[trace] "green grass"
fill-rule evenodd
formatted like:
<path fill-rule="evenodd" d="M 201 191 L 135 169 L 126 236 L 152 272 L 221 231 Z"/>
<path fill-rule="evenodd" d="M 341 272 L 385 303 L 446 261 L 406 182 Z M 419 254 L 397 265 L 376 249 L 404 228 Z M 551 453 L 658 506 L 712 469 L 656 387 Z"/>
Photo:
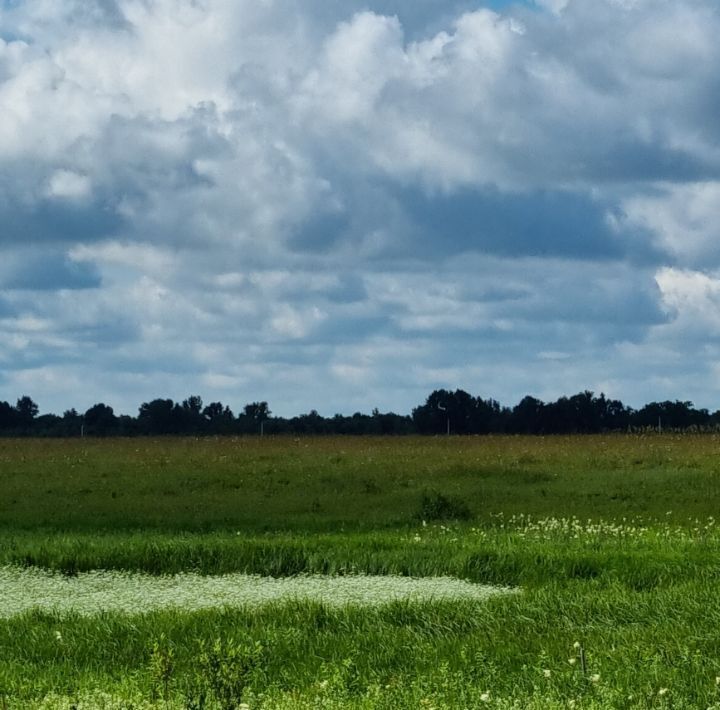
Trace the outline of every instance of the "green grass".
<path fill-rule="evenodd" d="M 720 668 L 715 585 L 693 581 L 643 592 L 630 592 L 622 585 L 598 586 L 590 581 L 551 585 L 518 596 L 481 603 L 394 604 L 380 609 L 333 610 L 309 603 L 278 606 L 256 611 L 217 611 L 192 614 L 156 613 L 140 617 L 113 615 L 92 619 L 35 614 L 0 623 L 0 645 L 3 649 L 3 672 L 0 679 L 9 698 L 38 698 L 58 689 L 68 694 L 94 686 L 115 689 L 130 685 L 145 698 L 157 693 L 157 678 L 153 673 L 153 647 L 172 653 L 173 667 L 169 687 L 176 698 L 184 692 L 202 653 L 202 643 L 218 639 L 252 649 L 257 641 L 262 647 L 261 660 L 247 679 L 246 696 L 309 695 L 322 681 L 332 682 L 335 701 L 357 700 L 379 685 L 410 689 L 419 678 L 425 693 L 438 701 L 446 694 L 445 707 L 460 707 L 461 695 L 491 691 L 495 698 L 527 698 L 537 693 L 589 702 L 601 691 L 615 699 L 610 707 L 654 707 L 620 699 L 620 695 L 656 699 L 660 688 L 671 688 L 673 702 L 684 701 L 688 707 L 706 707 L 719 698 L 715 680 Z M 587 675 L 571 664 L 574 641 L 582 641 L 587 657 Z M 596 684 L 590 679 L 597 673 L 601 680 Z"/>
<path fill-rule="evenodd" d="M 36 566 L 71 574 L 98 569 L 111 569 L 163 574 L 193 571 L 203 574 L 244 573 L 277 576 L 304 574 L 357 574 L 420 576 L 454 576 L 476 582 L 525 587 L 576 579 L 592 579 L 599 583 L 621 582 L 630 587 L 642 589 L 698 577 L 709 580 L 720 579 L 720 541 L 712 526 L 703 525 L 698 532 L 657 523 L 645 531 L 629 527 L 628 535 L 592 534 L 585 529 L 575 538 L 573 532 L 559 531 L 546 534 L 523 533 L 518 521 L 505 527 L 479 528 L 458 525 L 372 533 L 228 535 L 222 533 L 173 535 L 159 532 L 105 533 L 94 536 L 87 533 L 52 534 L 23 531 L 3 537 L 0 564 Z"/>
<path fill-rule="evenodd" d="M 72 575 L 92 569 L 132 570 L 160 574 L 192 570 L 205 574 L 247 572 L 268 575 L 367 573 L 459 577 L 473 581 L 521 587 L 521 593 L 480 602 L 403 602 L 372 608 L 331 608 L 311 601 L 190 613 L 170 610 L 141 615 L 60 616 L 35 612 L 0 621 L 0 708 L 144 707 L 237 707 L 243 701 L 253 708 L 568 708 L 720 708 L 720 605 L 720 535 L 713 518 L 720 499 L 720 440 L 714 436 L 535 438 L 126 440 L 42 441 L 0 440 L 0 564 L 43 566 Z M 453 515 L 467 507 L 471 519 L 422 521 L 427 515 Z M 573 643 L 581 642 L 587 664 L 584 674 Z"/>
<path fill-rule="evenodd" d="M 42 527 L 67 531 L 125 530 L 134 528 L 180 531 L 240 530 L 257 532 L 282 530 L 297 531 L 373 530 L 405 526 L 416 519 L 426 492 L 462 499 L 477 522 L 489 522 L 496 513 L 605 518 L 644 516 L 678 521 L 715 514 L 720 490 L 720 437 L 710 436 L 663 436 L 379 438 L 230 438 L 226 439 L 0 440 L 0 528 L 14 529 Z"/>

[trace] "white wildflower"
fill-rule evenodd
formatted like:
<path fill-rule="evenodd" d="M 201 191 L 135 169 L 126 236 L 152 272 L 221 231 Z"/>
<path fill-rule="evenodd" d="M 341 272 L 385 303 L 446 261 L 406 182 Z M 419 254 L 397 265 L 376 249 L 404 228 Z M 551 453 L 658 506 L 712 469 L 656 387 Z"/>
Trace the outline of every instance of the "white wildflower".
<path fill-rule="evenodd" d="M 99 571 L 83 573 L 71 578 L 42 570 L 0 566 L 0 618 L 9 618 L 34 609 L 42 611 L 91 615 L 103 612 L 145 613 L 164 608 L 177 608 L 189 611 L 223 607 L 255 607 L 284 601 L 314 600 L 337 607 L 360 605 L 380 605 L 402 600 L 466 599 L 480 601 L 495 595 L 511 593 L 509 588 L 486 586 L 448 577 L 418 578 L 393 576 L 350 575 L 337 577 L 316 575 L 276 578 L 239 574 L 204 576 L 193 573 L 159 576 L 123 572 Z M 56 632 L 57 641 L 61 640 L 61 632 Z"/>

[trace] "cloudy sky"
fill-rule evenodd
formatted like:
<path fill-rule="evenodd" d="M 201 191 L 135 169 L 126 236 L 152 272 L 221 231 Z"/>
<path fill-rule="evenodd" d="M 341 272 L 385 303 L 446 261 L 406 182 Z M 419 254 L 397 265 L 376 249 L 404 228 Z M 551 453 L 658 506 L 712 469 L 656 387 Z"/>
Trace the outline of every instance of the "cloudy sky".
<path fill-rule="evenodd" d="M 545 400 L 591 388 L 638 406 L 650 400 L 682 398 L 712 409 L 720 407 L 720 12 L 717 0 L 365 0 L 0 0 L 0 400 L 32 395 L 43 411 L 83 410 L 100 400 L 127 414 L 154 397 L 219 399 L 237 410 L 250 400 L 267 399 L 274 413 L 292 415 L 315 408 L 324 414 L 379 408 L 407 412 L 436 387 L 459 388 L 512 405 L 528 392 Z"/>

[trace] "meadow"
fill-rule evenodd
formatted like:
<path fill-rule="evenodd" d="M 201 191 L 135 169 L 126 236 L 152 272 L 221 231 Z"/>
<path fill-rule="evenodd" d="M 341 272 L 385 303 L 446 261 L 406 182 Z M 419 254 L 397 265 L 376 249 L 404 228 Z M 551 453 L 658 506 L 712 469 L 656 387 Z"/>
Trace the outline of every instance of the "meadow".
<path fill-rule="evenodd" d="M 575 437 L 100 439 L 50 440 L 0 439 L 0 708 L 703 708 L 720 707 L 720 640 L 717 590 L 720 579 L 720 537 L 714 517 L 720 497 L 720 438 L 712 435 L 581 436 Z"/>

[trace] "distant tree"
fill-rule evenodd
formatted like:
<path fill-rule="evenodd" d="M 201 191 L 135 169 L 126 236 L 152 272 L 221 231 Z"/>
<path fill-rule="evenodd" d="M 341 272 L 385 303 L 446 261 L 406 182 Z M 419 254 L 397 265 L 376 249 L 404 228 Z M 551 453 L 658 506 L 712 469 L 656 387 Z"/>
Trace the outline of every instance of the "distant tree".
<path fill-rule="evenodd" d="M 33 420 L 32 431 L 33 435 L 45 437 L 64 436 L 64 430 L 62 418 L 54 414 L 44 414 L 37 417 Z"/>
<path fill-rule="evenodd" d="M 479 397 L 474 398 L 474 408 L 471 412 L 469 423 L 471 433 L 478 434 L 497 433 L 506 432 L 511 411 L 509 408 L 502 407 L 499 402 L 493 399 L 484 400 Z"/>
<path fill-rule="evenodd" d="M 301 434 L 320 434 L 329 433 L 332 429 L 332 424 L 318 413 L 314 408 L 307 413 L 292 419 L 293 432 Z"/>
<path fill-rule="evenodd" d="M 455 434 L 488 433 L 495 426 L 501 427 L 502 408 L 493 400 L 486 401 L 474 397 L 462 389 L 452 391 L 441 389 L 432 392 L 428 397 L 425 404 L 413 410 L 412 419 L 418 432 L 428 434 L 442 434 L 448 431 Z"/>
<path fill-rule="evenodd" d="M 634 426 L 655 428 L 659 426 L 669 429 L 685 429 L 691 427 L 697 427 L 709 424 L 712 420 L 707 409 L 696 410 L 691 401 L 665 401 L 663 402 L 653 402 L 646 405 L 632 416 Z"/>
<path fill-rule="evenodd" d="M 450 414 L 449 410 L 452 393 L 447 390 L 442 389 L 434 390 L 427 398 L 425 404 L 413 409 L 412 418 L 418 433 L 427 434 L 437 434 L 446 433 L 448 418 Z"/>
<path fill-rule="evenodd" d="M 508 421 L 508 430 L 514 433 L 521 434 L 538 434 L 543 432 L 544 420 L 544 411 L 545 407 L 544 403 L 540 400 L 530 396 L 526 396 L 513 408 Z"/>
<path fill-rule="evenodd" d="M 155 399 L 148 403 L 143 403 L 139 409 L 138 422 L 141 433 L 162 435 L 180 433 L 183 428 L 183 408 L 173 403 L 172 399 Z"/>
<path fill-rule="evenodd" d="M 602 421 L 602 403 L 594 397 L 594 393 L 590 391 L 586 390 L 569 398 L 569 402 L 574 420 L 574 425 L 571 430 L 575 432 L 586 433 L 596 432 L 600 430 Z"/>
<path fill-rule="evenodd" d="M 98 403 L 86 411 L 83 417 L 85 428 L 85 433 L 89 435 L 105 436 L 116 433 L 117 425 L 117 418 L 114 413 L 113 408 L 102 403 Z"/>
<path fill-rule="evenodd" d="M 222 402 L 212 402 L 203 409 L 202 414 L 203 418 L 208 422 L 208 430 L 213 433 L 226 433 L 232 430 L 234 423 L 234 416 L 232 410 L 227 406 L 223 406 Z"/>
<path fill-rule="evenodd" d="M 117 418 L 116 431 L 117 429 L 117 435 L 125 437 L 135 436 L 141 433 L 137 418 L 132 417 L 128 415 L 119 415 Z"/>
<path fill-rule="evenodd" d="M 619 400 L 606 400 L 606 404 L 604 421 L 606 430 L 620 430 L 627 429 L 630 423 L 633 412 L 631 408 L 627 407 Z"/>
<path fill-rule="evenodd" d="M 75 408 L 64 411 L 62 418 L 62 436 L 79 436 L 81 433 L 81 428 L 85 422 L 83 416 L 78 413 Z"/>
<path fill-rule="evenodd" d="M 184 410 L 194 413 L 198 414 L 202 411 L 203 403 L 202 397 L 196 395 L 192 395 L 183 401 L 182 406 Z"/>
<path fill-rule="evenodd" d="M 0 431 L 8 432 L 18 428 L 20 421 L 20 416 L 18 410 L 5 401 L 0 401 Z"/>
<path fill-rule="evenodd" d="M 223 406 L 222 402 L 213 402 L 205 407 L 202 413 L 205 418 L 212 421 L 219 420 L 232 420 L 234 417 L 232 410 L 227 406 Z"/>
<path fill-rule="evenodd" d="M 263 401 L 259 402 L 253 402 L 244 406 L 243 414 L 247 417 L 254 420 L 259 421 L 267 420 L 271 414 L 267 402 Z"/>
<path fill-rule="evenodd" d="M 182 422 L 181 426 L 183 431 L 194 433 L 199 433 L 205 430 L 207 421 L 202 413 L 203 405 L 203 401 L 201 397 L 196 395 L 192 395 L 183 401 L 182 406 Z"/>
<path fill-rule="evenodd" d="M 402 435 L 411 433 L 413 429 L 412 421 L 410 417 L 396 414 L 392 412 L 381 413 L 376 409 L 373 413 L 372 421 L 374 426 L 372 432 L 384 435 Z M 361 434 L 367 432 L 357 432 Z"/>
<path fill-rule="evenodd" d="M 18 399 L 15 408 L 19 416 L 19 421 L 22 426 L 30 426 L 35 417 L 38 415 L 39 409 L 38 405 L 28 396 L 23 396 Z"/>
<path fill-rule="evenodd" d="M 262 401 L 258 402 L 253 402 L 245 405 L 242 413 L 238 418 L 238 423 L 241 430 L 246 433 L 258 433 L 264 428 L 263 423 L 269 420 L 271 413 L 267 402 Z"/>

